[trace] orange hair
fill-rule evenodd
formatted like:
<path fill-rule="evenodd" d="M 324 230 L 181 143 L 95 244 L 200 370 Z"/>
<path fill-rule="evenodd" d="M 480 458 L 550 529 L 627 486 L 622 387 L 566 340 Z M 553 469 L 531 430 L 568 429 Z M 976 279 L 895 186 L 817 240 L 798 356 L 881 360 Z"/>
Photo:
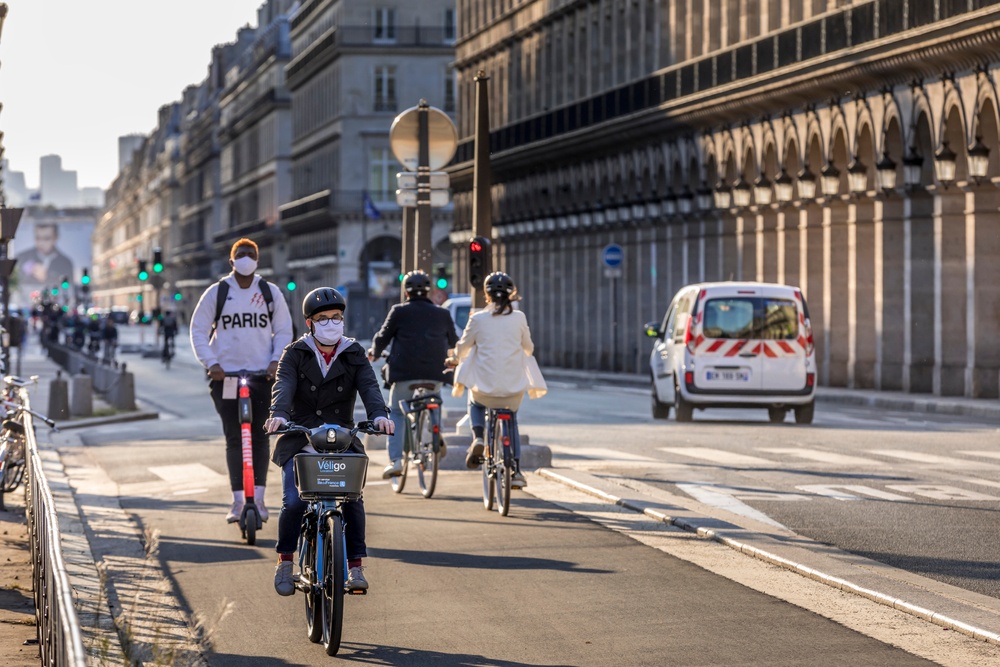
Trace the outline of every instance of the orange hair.
<path fill-rule="evenodd" d="M 234 259 L 237 248 L 244 246 L 248 246 L 252 247 L 259 256 L 259 250 L 258 246 L 255 242 L 248 238 L 241 238 L 234 243 L 231 248 L 230 255 L 230 259 Z"/>

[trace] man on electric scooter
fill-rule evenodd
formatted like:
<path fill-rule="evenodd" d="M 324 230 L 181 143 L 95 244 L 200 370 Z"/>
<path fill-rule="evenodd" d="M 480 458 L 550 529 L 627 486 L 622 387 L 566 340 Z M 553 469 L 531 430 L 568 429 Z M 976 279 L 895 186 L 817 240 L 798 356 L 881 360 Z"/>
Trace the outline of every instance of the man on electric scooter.
<path fill-rule="evenodd" d="M 270 400 L 271 388 L 282 351 L 292 340 L 292 324 L 290 314 L 280 289 L 257 275 L 258 245 L 250 239 L 242 238 L 232 244 L 229 263 L 234 269 L 228 276 L 208 287 L 201 297 L 191 317 L 190 336 L 195 355 L 207 370 L 210 381 L 210 393 L 221 420 L 226 441 L 226 459 L 234 499 L 225 519 L 230 523 L 238 522 L 245 502 L 243 490 L 241 428 L 236 388 L 236 382 L 226 382 L 226 374 L 244 370 L 253 372 L 265 369 L 266 379 L 251 379 L 249 384 L 252 407 L 252 451 L 255 499 L 261 520 L 267 521 L 269 516 L 264 504 L 269 448 L 269 439 L 263 428 Z"/>
<path fill-rule="evenodd" d="M 393 407 L 392 417 L 397 433 L 389 438 L 387 446 L 390 463 L 383 471 L 383 479 L 402 475 L 403 465 L 403 430 L 406 416 L 398 409 L 399 401 L 411 399 L 416 391 L 410 385 L 429 383 L 434 384 L 436 393 L 447 378 L 444 371 L 449 348 L 453 348 L 459 339 L 450 312 L 436 305 L 428 298 L 431 288 L 431 279 L 424 271 L 416 270 L 407 273 L 403 280 L 406 302 L 392 307 L 379 331 L 375 335 L 368 353 L 368 361 L 374 361 L 390 343 L 392 347 L 388 360 L 389 405 Z M 440 456 L 445 457 L 446 449 L 442 440 Z"/>
<path fill-rule="evenodd" d="M 355 401 L 359 394 L 368 417 L 381 432 L 392 435 L 394 429 L 377 380 L 363 347 L 354 340 L 343 335 L 346 301 L 338 291 L 329 287 L 321 287 L 307 294 L 301 307 L 309 331 L 286 348 L 280 359 L 273 391 L 269 417 L 264 424 L 267 433 L 272 433 L 289 421 L 309 429 L 330 423 L 352 429 Z M 283 495 L 276 548 L 279 558 L 274 577 L 275 591 L 284 596 L 293 595 L 293 558 L 307 504 L 300 497 L 294 482 L 294 455 L 302 451 L 316 453 L 302 432 L 283 434 L 276 442 L 272 461 L 282 469 Z M 352 591 L 368 590 L 368 583 L 363 574 L 362 558 L 366 556 L 364 498 L 344 503 L 342 507 L 348 565 L 347 588 Z M 362 443 L 356 438 L 350 450 L 363 453 Z"/>

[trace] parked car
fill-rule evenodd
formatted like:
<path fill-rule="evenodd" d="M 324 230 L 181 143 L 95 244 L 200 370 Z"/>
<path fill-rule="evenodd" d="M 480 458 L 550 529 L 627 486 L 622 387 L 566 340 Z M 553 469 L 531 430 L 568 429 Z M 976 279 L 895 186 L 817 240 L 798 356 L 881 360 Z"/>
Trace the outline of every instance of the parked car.
<path fill-rule="evenodd" d="M 117 325 L 128 324 L 130 318 L 129 311 L 123 307 L 112 307 L 107 316 Z"/>
<path fill-rule="evenodd" d="M 678 422 L 691 421 L 694 409 L 764 407 L 771 422 L 782 422 L 789 410 L 794 411 L 796 424 L 809 424 L 813 422 L 816 375 L 815 350 L 808 308 L 800 289 L 788 285 L 748 282 L 721 282 L 689 285 L 678 291 L 660 322 L 645 324 L 646 335 L 657 339 L 649 361 L 652 384 L 652 410 L 654 418 L 667 419 L 672 407 Z"/>
<path fill-rule="evenodd" d="M 457 335 L 461 336 L 468 321 L 472 310 L 472 303 L 471 296 L 467 295 L 452 296 L 441 305 L 449 311 L 455 324 Z"/>

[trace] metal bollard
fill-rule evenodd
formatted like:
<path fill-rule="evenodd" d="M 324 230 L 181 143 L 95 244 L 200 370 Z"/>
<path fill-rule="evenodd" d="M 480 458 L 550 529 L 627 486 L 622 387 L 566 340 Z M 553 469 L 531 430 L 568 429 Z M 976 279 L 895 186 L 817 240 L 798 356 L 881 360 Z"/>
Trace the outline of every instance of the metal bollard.
<path fill-rule="evenodd" d="M 50 383 L 49 393 L 48 416 L 54 420 L 66 420 L 70 418 L 69 400 L 68 391 L 68 384 L 66 380 L 62 378 L 62 370 L 56 372 L 56 376 Z"/>
<path fill-rule="evenodd" d="M 71 403 L 70 410 L 72 415 L 82 417 L 89 417 L 93 415 L 93 385 L 91 376 L 84 373 L 72 377 Z"/>

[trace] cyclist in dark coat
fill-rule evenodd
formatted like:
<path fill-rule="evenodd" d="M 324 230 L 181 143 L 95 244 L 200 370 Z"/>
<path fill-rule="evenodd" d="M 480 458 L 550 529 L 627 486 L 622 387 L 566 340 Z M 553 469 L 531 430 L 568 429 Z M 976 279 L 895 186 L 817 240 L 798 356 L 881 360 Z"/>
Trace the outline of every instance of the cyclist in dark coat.
<path fill-rule="evenodd" d="M 346 299 L 337 291 L 327 286 L 312 291 L 304 299 L 302 309 L 309 331 L 285 348 L 278 363 L 269 416 L 263 427 L 270 434 L 288 421 L 310 428 L 330 423 L 352 429 L 355 400 L 360 395 L 369 419 L 384 433 L 391 434 L 393 430 L 377 379 L 361 345 L 354 340 L 343 336 Z M 294 594 L 292 575 L 293 559 L 306 506 L 294 484 L 293 456 L 301 451 L 314 451 L 303 433 L 288 433 L 278 438 L 271 460 L 281 468 L 283 492 L 276 547 L 279 558 L 274 580 L 275 589 L 281 596 Z M 349 572 L 347 583 L 349 590 L 367 590 L 368 584 L 363 573 L 362 558 L 366 556 L 364 503 L 359 499 L 343 503 L 342 507 Z M 355 438 L 351 450 L 364 453 L 361 442 Z"/>
<path fill-rule="evenodd" d="M 369 361 L 374 361 L 391 342 L 392 346 L 387 362 L 391 417 L 395 425 L 395 434 L 388 439 L 387 448 L 390 464 L 383 470 L 383 479 L 402 475 L 404 416 L 399 407 L 399 401 L 411 399 L 418 384 L 434 384 L 436 392 L 449 377 L 445 373 L 445 361 L 451 348 L 459 341 L 451 315 L 447 310 L 436 305 L 428 298 L 431 286 L 430 276 L 420 270 L 409 272 L 404 278 L 403 285 L 408 301 L 392 306 L 381 328 L 374 337 L 368 356 Z M 445 457 L 446 447 L 442 441 L 440 456 Z"/>

